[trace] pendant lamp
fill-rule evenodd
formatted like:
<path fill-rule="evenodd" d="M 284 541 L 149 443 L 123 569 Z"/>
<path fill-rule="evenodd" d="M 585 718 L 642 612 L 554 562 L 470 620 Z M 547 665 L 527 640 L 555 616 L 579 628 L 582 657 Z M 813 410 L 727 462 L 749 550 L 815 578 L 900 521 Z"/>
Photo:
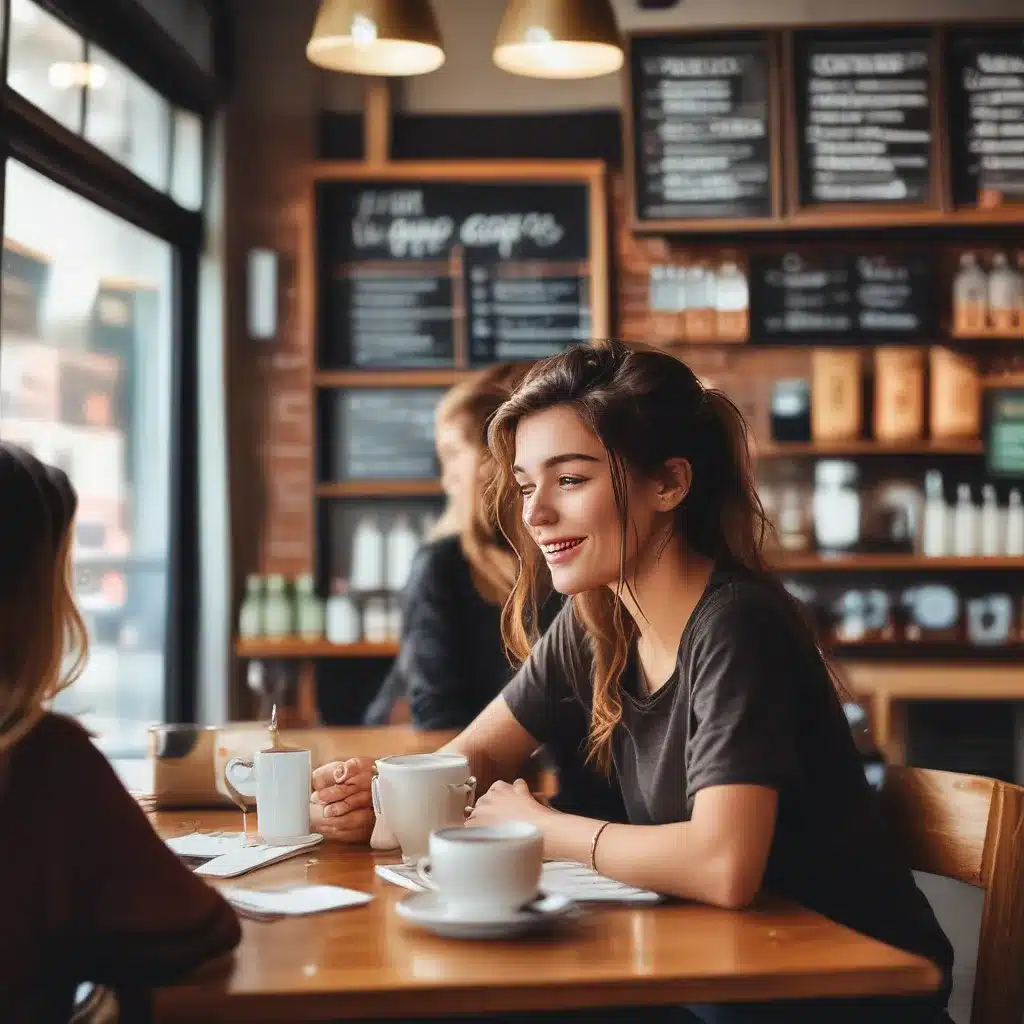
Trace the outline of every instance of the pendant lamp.
<path fill-rule="evenodd" d="M 445 59 L 440 33 L 429 0 L 323 0 L 306 51 L 307 58 L 313 63 L 329 70 L 367 75 L 408 76 L 428 73 L 440 67 Z"/>
<path fill-rule="evenodd" d="M 610 0 L 509 0 L 493 51 L 493 62 L 504 71 L 525 76 L 555 79 L 579 79 L 596 77 L 617 71 L 623 66 L 624 56 Z"/>

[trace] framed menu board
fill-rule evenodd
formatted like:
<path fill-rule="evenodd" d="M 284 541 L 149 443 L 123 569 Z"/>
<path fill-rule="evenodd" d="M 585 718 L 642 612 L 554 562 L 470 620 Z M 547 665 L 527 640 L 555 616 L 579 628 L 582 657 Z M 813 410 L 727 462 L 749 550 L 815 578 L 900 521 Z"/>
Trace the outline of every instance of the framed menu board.
<path fill-rule="evenodd" d="M 803 336 L 826 336 L 840 342 L 847 335 L 852 342 L 862 342 L 865 337 L 906 338 L 927 338 L 937 330 L 936 292 L 937 265 L 928 252 L 919 250 L 857 251 L 807 248 L 755 255 L 750 260 L 751 336 L 765 340 L 783 340 Z"/>
<path fill-rule="evenodd" d="M 434 440 L 435 409 L 444 393 L 443 389 L 411 388 L 361 388 L 338 392 L 331 396 L 334 408 L 330 410 L 334 425 L 329 446 L 331 476 L 337 480 L 434 479 L 440 475 Z"/>
<path fill-rule="evenodd" d="M 407 163 L 376 167 L 361 165 L 322 165 L 315 188 L 318 349 L 319 368 L 404 369 L 481 365 L 498 361 L 538 359 L 561 351 L 572 344 L 608 334 L 604 167 L 598 163 L 475 163 Z"/>
<path fill-rule="evenodd" d="M 799 206 L 899 205 L 929 207 L 937 205 L 934 183 L 936 69 L 934 37 L 925 29 L 884 29 L 868 31 L 810 31 L 794 33 L 792 54 L 795 113 L 797 192 Z"/>
<path fill-rule="evenodd" d="M 949 35 L 947 42 L 948 93 L 953 195 L 956 204 L 991 208 L 1006 203 L 1024 203 L 1024 26 L 1016 26 L 1016 30 L 1005 28 Z"/>
<path fill-rule="evenodd" d="M 720 220 L 729 222 L 772 217 L 779 209 L 778 183 L 779 167 L 776 115 L 777 47 L 765 34 L 742 33 L 725 36 L 635 36 L 629 42 L 626 157 L 631 187 L 634 226 L 664 227 Z"/>

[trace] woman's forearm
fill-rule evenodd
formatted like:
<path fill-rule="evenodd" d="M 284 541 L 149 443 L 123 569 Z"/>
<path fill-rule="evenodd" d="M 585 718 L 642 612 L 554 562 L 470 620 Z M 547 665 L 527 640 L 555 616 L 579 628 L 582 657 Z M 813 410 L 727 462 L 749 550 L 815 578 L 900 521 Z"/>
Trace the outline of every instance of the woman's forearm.
<path fill-rule="evenodd" d="M 743 906 L 753 896 L 736 891 L 730 859 L 724 851 L 714 849 L 689 822 L 650 826 L 627 825 L 612 822 L 602 829 L 596 850 L 596 868 L 600 874 L 626 884 L 660 893 L 722 906 Z M 604 822 L 548 810 L 543 820 L 542 830 L 545 838 L 545 858 L 555 860 L 571 860 L 590 866 L 592 841 Z"/>
<path fill-rule="evenodd" d="M 476 780 L 475 792 L 478 797 L 486 792 L 496 781 L 511 781 L 518 775 L 518 770 L 513 767 L 504 766 L 484 749 L 469 741 L 465 730 L 439 749 L 437 753 L 453 753 L 465 755 L 469 761 L 470 773 Z"/>
<path fill-rule="evenodd" d="M 455 738 L 440 748 L 439 752 L 460 753 L 469 759 L 471 772 L 477 780 L 476 794 L 481 797 L 496 781 L 512 782 L 520 774 L 539 744 L 515 719 L 503 698 L 499 695 Z"/>

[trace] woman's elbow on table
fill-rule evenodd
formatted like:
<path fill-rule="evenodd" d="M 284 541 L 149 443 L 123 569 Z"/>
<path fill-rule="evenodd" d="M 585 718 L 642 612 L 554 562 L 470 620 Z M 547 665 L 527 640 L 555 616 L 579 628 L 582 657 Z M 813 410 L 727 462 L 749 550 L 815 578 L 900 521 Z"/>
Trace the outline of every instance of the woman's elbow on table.
<path fill-rule="evenodd" d="M 750 905 L 761 890 L 774 834 L 778 800 L 775 790 L 762 786 L 725 785 L 710 787 L 698 792 L 691 821 L 684 826 L 692 839 L 693 859 L 687 858 L 695 871 L 690 895 L 710 904 L 729 909 L 741 909 Z"/>
<path fill-rule="evenodd" d="M 725 909 L 740 910 L 749 906 L 759 893 L 763 882 L 764 869 L 734 856 L 726 856 L 710 886 L 709 898 L 707 902 Z"/>

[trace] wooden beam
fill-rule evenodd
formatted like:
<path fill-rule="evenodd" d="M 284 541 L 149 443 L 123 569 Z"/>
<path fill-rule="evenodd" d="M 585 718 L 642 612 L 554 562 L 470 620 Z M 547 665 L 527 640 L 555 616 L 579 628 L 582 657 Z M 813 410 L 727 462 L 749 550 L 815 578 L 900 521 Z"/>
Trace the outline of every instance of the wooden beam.
<path fill-rule="evenodd" d="M 363 153 L 365 162 L 372 165 L 386 164 L 390 160 L 391 142 L 391 90 L 390 81 L 385 78 L 367 77 L 364 87 L 363 116 Z"/>

